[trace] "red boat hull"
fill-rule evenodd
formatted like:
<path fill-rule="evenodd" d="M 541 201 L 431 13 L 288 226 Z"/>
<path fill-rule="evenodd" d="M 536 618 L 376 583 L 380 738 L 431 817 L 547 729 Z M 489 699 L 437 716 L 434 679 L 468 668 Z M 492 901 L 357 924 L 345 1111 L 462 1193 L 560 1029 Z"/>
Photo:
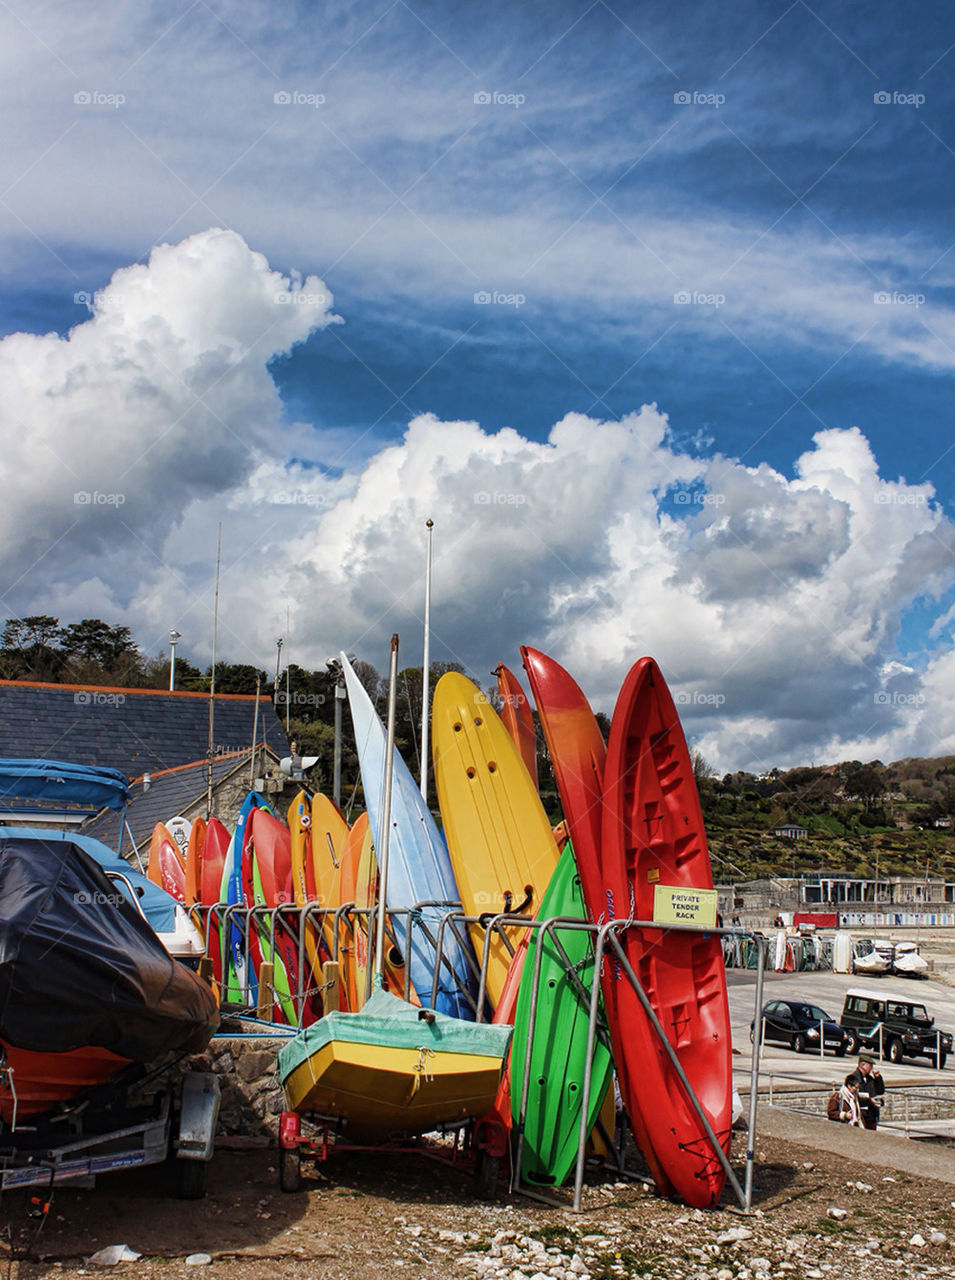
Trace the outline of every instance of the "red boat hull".
<path fill-rule="evenodd" d="M 658 666 L 648 657 L 633 666 L 619 695 L 612 723 L 603 780 L 603 816 L 600 860 L 603 874 L 603 908 L 609 917 L 653 920 L 655 884 L 704 890 L 713 888 L 712 871 L 693 770 L 677 712 Z M 727 1153 L 730 1140 L 732 1080 L 731 1041 L 724 963 L 719 936 L 673 930 L 629 930 L 622 936 L 623 948 L 711 1125 Z M 676 1194 L 694 1207 L 711 1208 L 719 1201 L 726 1175 L 630 982 L 612 958 L 605 966 L 603 988 L 611 1027 L 627 1027 L 626 1054 L 617 1062 L 624 1102 L 661 1192 Z"/>
<path fill-rule="evenodd" d="M 560 664 L 537 650 L 522 646 L 521 653 L 545 736 L 586 903 L 595 920 L 604 912 L 600 851 L 602 814 L 602 783 L 606 752 L 603 736 L 587 699 L 575 681 Z"/>
<path fill-rule="evenodd" d="M 609 918 L 606 873 L 602 855 L 603 785 L 607 749 L 594 713 L 578 684 L 562 666 L 542 652 L 524 646 L 520 650 L 543 727 L 570 837 L 589 919 L 600 924 Z M 660 1191 L 669 1196 L 674 1190 L 656 1154 L 629 1081 L 639 1081 L 644 1043 L 631 1037 L 630 1011 L 626 995 L 620 992 L 616 968 L 605 960 L 601 976 L 606 1013 L 622 1096 L 635 1136 Z M 617 892 L 615 902 L 623 904 L 615 914 L 629 916 L 629 893 Z"/>
<path fill-rule="evenodd" d="M 212 817 L 207 824 L 203 845 L 200 872 L 200 900 L 204 908 L 213 906 L 219 902 L 223 870 L 230 840 L 230 834 L 218 819 Z M 215 983 L 219 985 L 222 981 L 221 947 L 219 921 L 213 913 L 202 911 L 202 919 L 207 929 L 207 953 L 212 960 Z"/>
<path fill-rule="evenodd" d="M 44 1053 L 20 1049 L 0 1041 L 6 1056 L 7 1070 L 12 1073 L 16 1099 L 16 1122 L 49 1110 L 59 1102 L 67 1101 L 87 1088 L 106 1082 L 128 1065 L 128 1060 L 99 1047 L 85 1047 L 64 1053 Z M 7 1125 L 12 1124 L 14 1113 L 14 1092 L 7 1083 L 0 1090 L 0 1116 Z"/>
<path fill-rule="evenodd" d="M 538 788 L 537 751 L 537 737 L 529 702 L 514 674 L 502 662 L 496 669 L 498 693 L 501 703 L 500 717 L 519 752 L 535 787 Z"/>

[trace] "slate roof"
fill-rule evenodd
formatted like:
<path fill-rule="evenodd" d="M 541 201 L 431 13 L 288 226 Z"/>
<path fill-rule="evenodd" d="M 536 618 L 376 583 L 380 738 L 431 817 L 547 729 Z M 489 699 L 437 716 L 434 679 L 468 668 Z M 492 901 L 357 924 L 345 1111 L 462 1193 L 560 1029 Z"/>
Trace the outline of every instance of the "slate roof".
<path fill-rule="evenodd" d="M 136 848 L 148 843 L 157 822 L 165 822 L 188 809 L 206 795 L 208 782 L 208 760 L 200 760 L 183 767 L 150 775 L 150 787 L 145 790 L 143 779 L 139 778 L 131 786 L 131 799 L 126 812 L 126 820 Z M 96 838 L 115 849 L 118 843 L 119 819 L 117 814 L 104 811 L 83 825 L 83 834 Z M 242 753 L 220 756 L 213 761 L 213 789 L 234 772 L 243 772 L 248 777 L 249 750 Z M 125 832 L 122 846 L 129 857 L 129 834 Z"/>
<path fill-rule="evenodd" d="M 0 756 L 56 759 L 119 769 L 129 778 L 154 774 L 207 758 L 209 701 L 207 694 L 10 681 L 0 681 Z M 216 695 L 214 718 L 214 742 L 217 755 L 249 749 L 252 740 L 255 695 Z M 289 754 L 288 742 L 271 700 L 260 698 L 257 739 L 281 757 Z"/>

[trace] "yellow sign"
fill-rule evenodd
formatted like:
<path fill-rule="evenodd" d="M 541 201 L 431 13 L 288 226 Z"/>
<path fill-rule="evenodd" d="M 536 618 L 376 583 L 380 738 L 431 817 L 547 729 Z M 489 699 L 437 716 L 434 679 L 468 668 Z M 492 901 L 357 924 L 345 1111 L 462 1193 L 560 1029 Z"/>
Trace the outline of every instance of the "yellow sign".
<path fill-rule="evenodd" d="M 671 923 L 715 927 L 716 923 L 718 894 L 716 890 L 686 888 L 657 884 L 654 888 L 654 921 L 660 923 Z"/>

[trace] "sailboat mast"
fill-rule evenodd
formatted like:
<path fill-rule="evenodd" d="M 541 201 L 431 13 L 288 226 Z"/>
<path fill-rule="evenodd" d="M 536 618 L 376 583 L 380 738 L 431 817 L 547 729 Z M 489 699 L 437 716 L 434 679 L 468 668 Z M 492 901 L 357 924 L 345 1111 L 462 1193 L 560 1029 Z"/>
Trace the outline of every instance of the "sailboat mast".
<path fill-rule="evenodd" d="M 380 987 L 384 981 L 384 940 L 387 893 L 392 786 L 393 777 L 398 659 L 398 634 L 393 634 L 391 644 L 387 727 L 381 831 L 381 846 L 378 850 L 379 874 L 378 907 L 376 922 L 375 963 L 374 967 Z"/>
<path fill-rule="evenodd" d="M 216 675 L 216 654 L 221 557 L 222 525 L 220 521 L 218 527 L 213 629 L 212 638 L 212 661 L 211 666 L 208 729 L 207 809 L 207 821 L 212 817 L 213 803 L 214 718 L 214 706 Z"/>
<path fill-rule="evenodd" d="M 426 571 L 425 586 L 422 705 L 421 758 L 421 773 L 420 792 L 427 805 L 429 746 L 430 655 L 430 633 L 433 521 L 429 518 L 426 523 L 427 531 Z"/>

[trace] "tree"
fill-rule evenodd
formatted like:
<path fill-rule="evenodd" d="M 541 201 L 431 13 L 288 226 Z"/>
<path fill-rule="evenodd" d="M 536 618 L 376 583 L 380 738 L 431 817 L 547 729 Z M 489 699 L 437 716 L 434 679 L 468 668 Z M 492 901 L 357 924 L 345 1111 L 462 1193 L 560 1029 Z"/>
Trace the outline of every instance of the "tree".
<path fill-rule="evenodd" d="M 884 792 L 885 785 L 881 772 L 872 764 L 861 767 L 848 775 L 845 784 L 845 791 L 847 795 L 858 796 L 866 810 L 872 809 L 879 803 Z"/>
<path fill-rule="evenodd" d="M 266 688 L 268 678 L 265 672 L 249 664 L 234 664 L 226 662 L 217 662 L 215 670 L 216 682 L 216 692 L 223 694 L 252 694 L 256 693 L 257 679 L 262 691 Z M 206 672 L 206 687 L 211 677 L 211 665 Z M 179 664 L 177 660 L 177 674 L 179 669 Z"/>
<path fill-rule="evenodd" d="M 78 623 L 70 624 L 60 632 L 60 649 L 70 659 L 81 658 L 98 665 L 105 670 L 110 670 L 121 658 L 139 656 L 139 651 L 128 627 L 111 625 L 99 619 L 85 619 Z"/>
<path fill-rule="evenodd" d="M 34 615 L 18 619 L 7 620 L 0 638 L 0 668 L 3 678 L 48 681 L 58 680 L 63 666 L 63 656 L 59 647 L 60 633 L 58 619 L 50 615 Z"/>

